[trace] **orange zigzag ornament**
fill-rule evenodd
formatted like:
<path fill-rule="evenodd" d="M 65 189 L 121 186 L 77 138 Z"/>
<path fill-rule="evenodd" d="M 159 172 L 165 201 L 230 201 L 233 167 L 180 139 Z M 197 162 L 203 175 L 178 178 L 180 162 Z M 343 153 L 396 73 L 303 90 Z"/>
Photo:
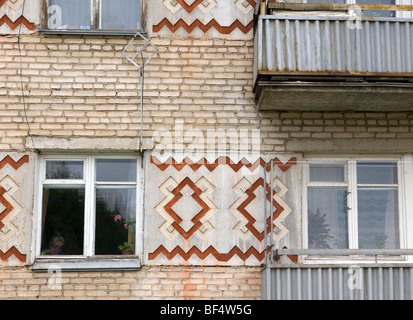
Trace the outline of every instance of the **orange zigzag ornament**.
<path fill-rule="evenodd" d="M 1 19 L 0 17 L 0 28 L 3 24 L 7 24 L 10 28 L 13 31 L 21 25 L 19 24 L 23 24 L 28 30 L 33 31 L 36 29 L 34 25 L 35 24 L 30 23 L 25 17 L 21 16 L 13 22 L 8 16 L 4 15 Z"/>
<path fill-rule="evenodd" d="M 197 28 L 198 28 L 205 33 L 214 27 L 220 34 L 229 34 L 233 32 L 237 28 L 246 35 L 253 27 L 253 20 L 245 26 L 238 20 L 234 21 L 230 26 L 221 26 L 214 18 L 205 25 L 201 21 L 197 19 L 189 25 L 181 18 L 177 23 L 173 24 L 165 17 L 159 24 L 153 26 L 153 32 L 158 33 L 164 26 L 174 33 L 180 28 L 183 28 L 187 33 L 191 33 Z"/>
<path fill-rule="evenodd" d="M 164 162 L 159 161 L 156 157 L 151 157 L 151 163 L 157 166 L 161 171 L 165 171 L 169 166 L 173 166 L 176 170 L 181 171 L 185 166 L 189 166 L 192 170 L 197 171 L 201 166 L 205 166 L 210 172 L 214 171 L 219 165 L 227 165 L 231 167 L 236 173 L 244 166 L 253 172 L 258 166 L 264 167 L 267 163 L 261 158 L 257 159 L 255 162 L 251 163 L 247 159 L 243 158 L 237 163 L 233 162 L 229 157 L 222 156 L 222 157 L 217 158 L 214 162 L 210 163 L 204 158 L 200 159 L 198 162 L 194 162 L 187 157 L 180 163 L 171 157 Z M 289 168 L 297 163 L 297 159 L 295 157 L 290 159 L 287 163 L 284 163 L 277 158 L 273 158 L 273 167 L 277 166 L 285 173 Z M 267 172 L 269 172 L 271 168 L 267 165 Z"/>

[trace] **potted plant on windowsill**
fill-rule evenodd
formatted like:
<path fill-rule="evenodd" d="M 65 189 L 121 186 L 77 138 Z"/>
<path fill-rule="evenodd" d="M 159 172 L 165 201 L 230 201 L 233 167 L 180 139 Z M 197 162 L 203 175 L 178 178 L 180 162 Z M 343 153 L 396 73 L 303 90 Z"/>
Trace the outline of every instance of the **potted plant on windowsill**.
<path fill-rule="evenodd" d="M 115 221 L 123 228 L 128 232 L 128 241 L 127 241 L 120 245 L 118 245 L 118 249 L 121 251 L 122 255 L 133 255 L 135 251 L 135 228 L 136 220 L 134 219 L 130 219 L 126 221 L 124 220 L 122 216 L 118 214 L 114 218 Z"/>
<path fill-rule="evenodd" d="M 134 251 L 133 249 L 133 245 L 131 243 L 127 242 L 126 242 L 123 244 L 118 246 L 118 249 L 121 251 L 122 255 L 133 255 Z"/>

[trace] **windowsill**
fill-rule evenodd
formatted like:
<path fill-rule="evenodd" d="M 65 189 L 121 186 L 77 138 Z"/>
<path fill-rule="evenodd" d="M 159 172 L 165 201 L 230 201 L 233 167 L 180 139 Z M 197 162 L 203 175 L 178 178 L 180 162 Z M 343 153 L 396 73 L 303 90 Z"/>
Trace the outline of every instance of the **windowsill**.
<path fill-rule="evenodd" d="M 39 30 L 39 33 L 49 35 L 104 35 L 112 36 L 115 35 L 122 36 L 131 35 L 135 35 L 139 31 L 142 35 L 146 35 L 146 32 L 137 30 L 138 31 L 116 30 L 73 30 L 67 29 L 69 30 L 53 29 L 55 30 L 42 29 L 44 30 Z"/>
<path fill-rule="evenodd" d="M 32 272 L 47 272 L 56 270 L 69 272 L 72 271 L 132 271 L 141 269 L 141 264 L 138 256 L 95 256 L 97 257 L 83 258 L 58 258 L 54 257 L 44 258 L 37 258 L 32 268 Z"/>
<path fill-rule="evenodd" d="M 374 266 L 397 265 L 406 264 L 410 264 L 406 257 L 402 256 L 376 257 L 357 256 L 351 257 L 332 257 L 326 256 L 324 257 L 309 257 L 303 258 L 302 265 L 330 265 L 357 265 L 364 266 L 362 265 Z"/>
<path fill-rule="evenodd" d="M 26 148 L 29 150 L 39 150 L 43 152 L 51 151 L 54 152 L 90 152 L 95 150 L 100 152 L 111 151 L 123 151 L 127 152 L 139 150 L 139 138 L 94 138 L 90 137 L 70 138 L 42 137 L 36 137 L 36 136 L 31 139 L 26 139 Z M 151 138 L 144 138 L 142 142 L 142 151 L 153 150 L 154 144 Z"/>

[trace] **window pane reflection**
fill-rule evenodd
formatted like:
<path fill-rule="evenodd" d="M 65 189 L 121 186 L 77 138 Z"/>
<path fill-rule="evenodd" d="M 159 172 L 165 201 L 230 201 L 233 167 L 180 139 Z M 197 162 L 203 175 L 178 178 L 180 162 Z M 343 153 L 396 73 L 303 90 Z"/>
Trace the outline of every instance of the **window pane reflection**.
<path fill-rule="evenodd" d="M 46 161 L 46 179 L 83 179 L 83 161 Z"/>
<path fill-rule="evenodd" d="M 370 10 L 368 11 L 364 11 L 363 14 L 366 17 L 395 17 L 397 12 L 393 11 L 376 11 Z M 356 0 L 356 4 L 366 4 L 385 5 L 393 5 L 395 4 L 395 0 Z"/>
<path fill-rule="evenodd" d="M 137 178 L 137 164 L 136 159 L 97 159 L 96 162 L 96 181 L 101 182 L 136 182 Z"/>
<path fill-rule="evenodd" d="M 360 184 L 397 184 L 398 180 L 397 163 L 395 162 L 357 162 L 357 182 Z"/>
<path fill-rule="evenodd" d="M 308 190 L 308 247 L 312 249 L 331 249 L 348 248 L 348 227 L 346 203 L 346 199 L 347 189 L 338 187 L 310 187 Z"/>
<path fill-rule="evenodd" d="M 136 226 L 135 222 L 136 204 L 136 187 L 130 187 L 124 188 L 100 187 L 96 189 L 96 233 L 95 254 L 100 255 L 119 255 L 123 250 L 118 248 L 126 243 L 130 245 L 133 252 L 135 241 L 135 230 Z M 127 254 L 133 254 L 132 251 Z"/>
<path fill-rule="evenodd" d="M 395 249 L 399 248 L 399 232 L 398 209 L 398 190 L 395 188 L 378 189 L 358 188 L 358 212 L 359 248 L 378 249 Z"/>
<path fill-rule="evenodd" d="M 91 9 L 91 5 L 90 0 L 49 0 L 49 14 L 48 21 L 50 29 L 90 29 L 91 15 L 90 13 Z"/>
<path fill-rule="evenodd" d="M 140 0 L 122 0 L 118 1 L 108 0 L 102 0 L 101 5 L 101 29 L 108 30 L 137 30 L 138 26 L 140 7 Z"/>
<path fill-rule="evenodd" d="M 44 187 L 43 192 L 43 208 L 42 231 L 42 243 L 41 247 L 42 255 L 83 255 L 84 224 L 84 208 L 85 192 L 84 188 L 80 187 L 65 188 L 61 187 L 57 188 Z"/>
<path fill-rule="evenodd" d="M 345 182 L 345 165 L 338 163 L 311 163 L 310 166 L 310 182 Z"/>

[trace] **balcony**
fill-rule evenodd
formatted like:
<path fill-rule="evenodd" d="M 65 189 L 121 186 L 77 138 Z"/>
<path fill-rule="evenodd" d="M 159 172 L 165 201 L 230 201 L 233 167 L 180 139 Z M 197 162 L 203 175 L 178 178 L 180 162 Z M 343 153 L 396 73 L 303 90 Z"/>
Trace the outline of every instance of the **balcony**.
<path fill-rule="evenodd" d="M 285 255 L 312 256 L 339 256 L 343 257 L 356 256 L 360 257 L 372 256 L 376 257 L 369 263 L 325 263 L 321 264 L 307 263 L 289 265 L 277 263 L 273 259 L 265 258 L 274 263 L 267 263 L 262 272 L 262 298 L 269 300 L 413 300 L 413 265 L 408 263 L 400 263 L 378 262 L 377 257 L 412 255 L 413 250 L 404 249 L 384 250 L 373 250 L 343 249 L 339 250 L 327 249 L 321 250 L 297 249 L 277 249 L 273 254 L 279 256 Z"/>
<path fill-rule="evenodd" d="M 349 10 L 392 10 L 399 12 L 413 10 L 413 6 L 383 5 L 361 5 L 357 7 L 349 5 L 329 5 L 269 3 L 257 18 L 255 33 L 254 58 L 254 89 L 257 108 L 261 111 L 275 111 L 290 110 L 315 111 L 412 111 L 413 104 L 413 20 L 408 18 L 372 17 L 353 16 L 348 14 Z"/>

